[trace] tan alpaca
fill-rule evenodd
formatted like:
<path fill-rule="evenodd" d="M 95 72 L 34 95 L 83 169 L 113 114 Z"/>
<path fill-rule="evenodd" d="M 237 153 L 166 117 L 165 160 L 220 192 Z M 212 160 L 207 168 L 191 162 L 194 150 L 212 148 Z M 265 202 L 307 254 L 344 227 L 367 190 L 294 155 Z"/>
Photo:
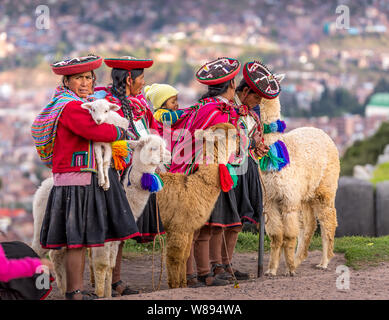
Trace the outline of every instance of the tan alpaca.
<path fill-rule="evenodd" d="M 170 288 L 186 287 L 186 263 L 190 253 L 194 231 L 202 227 L 209 218 L 221 190 L 218 162 L 226 164 L 231 150 L 235 150 L 236 134 L 226 136 L 229 130 L 235 130 L 234 126 L 227 123 L 222 124 L 218 124 L 205 131 L 204 138 L 204 150 L 209 147 L 211 143 L 214 153 L 214 160 L 212 164 L 199 164 L 199 169 L 195 173 L 188 176 L 178 173 L 162 173 L 160 175 L 164 183 L 163 189 L 157 193 L 157 198 L 160 214 L 164 228 L 167 234 L 167 261 L 168 283 Z M 196 139 L 201 137 L 196 134 Z M 216 134 L 221 131 L 221 135 Z M 215 141 L 215 136 L 218 137 Z"/>
<path fill-rule="evenodd" d="M 269 267 L 265 275 L 276 275 L 282 250 L 283 250 L 288 270 L 287 274 L 294 275 L 296 269 L 307 256 L 310 242 L 316 228 L 316 218 L 320 222 L 323 252 L 321 261 L 316 267 L 326 269 L 330 260 L 333 256 L 333 250 L 335 231 L 337 224 L 335 204 L 335 198 L 338 182 L 340 167 L 338 151 L 334 143 L 328 135 L 320 129 L 309 127 L 303 127 L 291 131 L 285 134 L 279 133 L 270 133 L 265 135 L 265 144 L 270 145 L 279 140 L 283 141 L 287 147 L 291 163 L 278 172 L 262 172 L 263 180 L 266 190 L 265 209 L 265 229 L 271 240 L 271 247 Z M 280 118 L 280 103 L 278 98 L 271 100 L 263 99 L 261 103 L 261 119 L 266 125 Z M 298 246 L 295 254 L 295 249 L 298 237 Z"/>

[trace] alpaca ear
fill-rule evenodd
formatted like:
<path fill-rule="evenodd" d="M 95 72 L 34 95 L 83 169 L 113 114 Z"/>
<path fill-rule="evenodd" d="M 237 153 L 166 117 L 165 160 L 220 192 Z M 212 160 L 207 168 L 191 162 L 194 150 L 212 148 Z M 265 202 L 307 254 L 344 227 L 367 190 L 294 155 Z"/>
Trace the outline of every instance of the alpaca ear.
<path fill-rule="evenodd" d="M 115 111 L 121 110 L 120 109 L 120 107 L 118 105 L 110 103 L 109 105 L 110 109 L 110 110 Z"/>
<path fill-rule="evenodd" d="M 285 78 L 286 74 L 274 74 L 274 76 L 278 81 L 280 84 L 284 78 Z"/>
<path fill-rule="evenodd" d="M 90 111 L 92 107 L 92 104 L 89 102 L 85 103 L 84 103 L 80 106 L 83 108 Z"/>

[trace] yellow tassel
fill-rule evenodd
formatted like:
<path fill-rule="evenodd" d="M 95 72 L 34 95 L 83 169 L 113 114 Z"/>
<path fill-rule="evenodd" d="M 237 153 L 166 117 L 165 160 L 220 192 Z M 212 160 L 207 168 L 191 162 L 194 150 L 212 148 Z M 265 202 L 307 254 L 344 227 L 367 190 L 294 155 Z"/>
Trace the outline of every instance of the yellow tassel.
<path fill-rule="evenodd" d="M 128 157 L 129 149 L 126 140 L 119 140 L 111 143 L 112 151 L 112 157 L 114 161 L 114 165 L 116 170 L 121 170 L 125 169 L 127 163 L 123 160 Z"/>

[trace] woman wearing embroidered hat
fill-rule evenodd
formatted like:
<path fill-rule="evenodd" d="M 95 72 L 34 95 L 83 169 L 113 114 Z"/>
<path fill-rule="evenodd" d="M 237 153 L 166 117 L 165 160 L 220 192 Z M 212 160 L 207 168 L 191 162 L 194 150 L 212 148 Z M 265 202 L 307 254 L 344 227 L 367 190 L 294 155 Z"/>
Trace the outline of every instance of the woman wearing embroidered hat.
<path fill-rule="evenodd" d="M 141 92 L 142 89 L 145 84 L 144 75 L 144 69 L 152 66 L 154 60 L 146 59 L 139 59 L 129 56 L 124 56 L 119 58 L 110 58 L 104 59 L 104 63 L 113 70 L 111 71 L 112 85 L 107 87 L 100 87 L 95 89 L 95 96 L 99 98 L 104 98 L 120 106 L 119 114 L 127 118 L 131 122 L 127 131 L 128 139 L 138 139 L 142 136 L 150 134 L 159 134 L 159 130 L 158 125 L 154 118 L 149 105 Z M 146 206 L 142 214 L 137 221 L 139 236 L 135 239 L 139 242 L 145 242 L 152 241 L 157 234 L 163 234 L 164 230 L 159 216 L 157 216 L 156 205 L 156 194 L 152 193 Z M 119 247 L 116 263 L 113 273 L 112 282 L 112 288 L 122 295 L 136 294 L 138 291 L 130 288 L 121 281 L 121 269 L 122 251 L 124 243 L 123 241 Z M 130 162 L 127 167 L 120 172 L 123 178 L 130 166 Z"/>
<path fill-rule="evenodd" d="M 109 169 L 110 188 L 106 191 L 99 187 L 96 174 L 96 166 L 93 150 L 93 141 L 112 142 L 117 140 L 126 139 L 126 131 L 113 125 L 105 124 L 97 125 L 87 110 L 81 107 L 93 91 L 95 78 L 93 70 L 101 66 L 102 58 L 95 55 L 57 62 L 52 65 L 53 72 L 59 75 L 63 75 L 63 86 L 58 87 L 52 101 L 39 113 L 32 126 L 32 133 L 38 153 L 45 164 L 52 168 L 54 185 L 50 193 L 40 235 L 41 244 L 43 248 L 54 249 L 66 248 L 65 264 L 67 281 L 66 288 L 66 299 L 92 299 L 90 295 L 82 293 L 85 252 L 85 247 L 103 246 L 106 241 L 121 240 L 128 239 L 139 235 L 137 226 L 126 198 L 124 189 L 120 183 L 116 173 L 113 169 Z"/>
<path fill-rule="evenodd" d="M 253 61 L 245 64 L 243 68 L 243 78 L 237 88 L 234 100 L 240 116 L 238 123 L 239 127 L 246 131 L 250 140 L 247 162 L 247 172 L 239 177 L 235 192 L 241 219 L 246 222 L 258 223 L 263 212 L 261 183 L 258 168 L 260 159 L 266 155 L 270 148 L 264 144 L 263 131 L 260 119 L 253 109 L 256 105 L 260 104 L 262 98 L 273 99 L 279 95 L 280 91 L 280 86 L 275 76 L 272 75 L 268 68 L 258 61 Z M 214 267 L 214 272 L 224 279 L 226 270 L 229 274 L 233 274 L 237 280 L 247 280 L 250 275 L 231 268 L 231 260 L 238 237 L 238 233 L 242 230 L 242 225 L 223 229 L 225 240 L 225 244 L 222 238 L 222 233 L 213 233 L 210 243 L 211 263 Z"/>
<path fill-rule="evenodd" d="M 238 118 L 237 114 L 232 103 L 235 91 L 235 85 L 234 78 L 239 71 L 240 65 L 238 60 L 230 58 L 220 58 L 206 64 L 195 74 L 198 81 L 208 86 L 208 90 L 195 105 L 189 108 L 185 109 L 185 119 L 174 126 L 174 134 L 177 138 L 176 142 L 172 144 L 172 162 L 170 168 L 170 172 L 179 172 L 189 175 L 197 170 L 199 157 L 199 146 L 195 143 L 194 134 L 195 130 L 204 130 L 216 124 L 229 122 L 235 125 Z M 211 286 L 228 284 L 228 281 L 217 279 L 210 273 L 209 262 L 209 240 L 211 236 L 211 230 L 214 226 L 241 225 L 239 214 L 236 207 L 236 200 L 233 191 L 229 190 L 225 190 L 220 196 L 208 222 L 205 226 L 195 233 L 194 249 L 192 249 L 191 256 L 188 261 L 187 266 L 187 282 L 189 286 L 209 285 Z M 193 259 L 196 259 L 197 271 L 197 279 L 194 273 L 193 264 Z M 190 153 L 184 153 L 188 149 L 193 151 Z"/>

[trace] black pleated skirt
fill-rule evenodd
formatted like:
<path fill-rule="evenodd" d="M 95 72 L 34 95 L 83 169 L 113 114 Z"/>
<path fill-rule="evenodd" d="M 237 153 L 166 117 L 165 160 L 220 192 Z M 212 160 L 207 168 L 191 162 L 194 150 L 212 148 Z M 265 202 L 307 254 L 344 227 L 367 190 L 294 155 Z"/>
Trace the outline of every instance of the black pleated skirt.
<path fill-rule="evenodd" d="M 233 189 L 228 192 L 221 191 L 214 208 L 208 221 L 206 225 L 222 227 L 230 227 L 234 226 L 241 225 L 241 221 L 237 205 L 237 198 L 236 200 L 234 189 Z"/>
<path fill-rule="evenodd" d="M 15 279 L 5 282 L 0 282 L 0 300 L 44 300 L 52 290 L 51 283 L 54 279 L 50 277 L 46 280 L 37 277 L 45 277 L 46 275 L 35 274 L 35 276 Z M 10 242 L 2 242 L 1 244 L 5 254 L 8 259 L 20 259 L 28 257 L 35 258 L 39 258 L 35 251 L 26 244 L 19 241 L 14 241 Z M 41 289 L 38 289 L 37 282 Z"/>
<path fill-rule="evenodd" d="M 141 236 L 126 197 L 124 189 L 119 180 L 118 175 L 114 169 L 110 167 L 109 172 L 110 188 L 105 192 L 98 184 L 97 174 L 92 173 L 91 185 L 85 186 L 54 186 L 50 193 L 40 235 L 40 241 L 43 248 L 54 249 L 64 247 L 70 248 L 103 246 L 106 241 L 119 241 Z"/>
<path fill-rule="evenodd" d="M 262 191 L 259 173 L 258 166 L 252 158 L 248 157 L 246 162 L 247 170 L 244 174 L 238 175 L 238 179 L 237 186 L 233 190 L 235 194 L 238 209 L 240 217 L 244 223 L 245 222 L 258 223 L 262 214 L 263 210 L 262 197 Z"/>
<path fill-rule="evenodd" d="M 134 239 L 139 243 L 143 243 L 153 241 L 155 236 L 158 234 L 164 234 L 165 232 L 159 214 L 159 210 L 157 216 L 156 193 L 151 193 L 148 201 L 144 210 L 142 214 L 137 221 L 137 225 L 139 230 L 140 236 Z"/>

